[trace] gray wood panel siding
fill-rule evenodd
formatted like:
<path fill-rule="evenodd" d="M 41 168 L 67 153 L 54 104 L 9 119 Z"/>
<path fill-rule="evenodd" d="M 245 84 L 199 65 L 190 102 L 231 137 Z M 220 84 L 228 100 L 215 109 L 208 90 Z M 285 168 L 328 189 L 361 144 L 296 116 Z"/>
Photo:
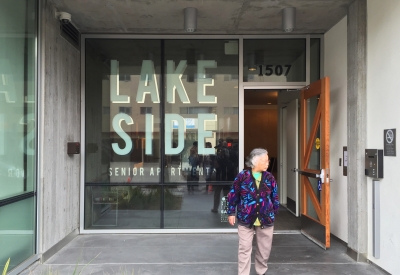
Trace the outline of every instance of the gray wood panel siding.
<path fill-rule="evenodd" d="M 79 212 L 80 159 L 80 155 L 67 155 L 67 142 L 80 141 L 80 121 L 81 117 L 80 104 L 80 52 L 60 36 L 59 21 L 55 18 L 53 6 L 46 0 L 42 2 L 43 10 L 41 26 L 42 30 L 42 70 L 43 91 L 39 91 L 42 96 L 42 107 L 40 111 L 42 116 L 41 135 L 41 157 L 39 165 L 41 169 L 41 195 L 42 199 L 40 224 L 41 228 L 41 252 L 45 252 L 62 240 L 72 232 L 79 227 Z"/>

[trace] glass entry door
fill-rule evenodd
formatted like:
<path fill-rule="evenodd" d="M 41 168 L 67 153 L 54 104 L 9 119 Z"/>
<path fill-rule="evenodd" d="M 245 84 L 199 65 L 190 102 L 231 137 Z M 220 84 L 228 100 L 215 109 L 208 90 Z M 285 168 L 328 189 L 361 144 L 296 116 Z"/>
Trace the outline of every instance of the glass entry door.
<path fill-rule="evenodd" d="M 301 187 L 301 232 L 306 236 L 319 245 L 324 248 L 330 248 L 330 140 L 330 111 L 329 107 L 330 101 L 329 78 L 326 77 L 313 83 L 305 88 L 301 91 L 300 134 L 300 170 L 299 168 Z"/>

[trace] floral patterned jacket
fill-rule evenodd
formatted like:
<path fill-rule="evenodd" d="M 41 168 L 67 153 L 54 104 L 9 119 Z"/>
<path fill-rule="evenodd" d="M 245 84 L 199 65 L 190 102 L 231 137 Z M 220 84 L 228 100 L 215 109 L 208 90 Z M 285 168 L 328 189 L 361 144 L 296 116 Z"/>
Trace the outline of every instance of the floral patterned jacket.
<path fill-rule="evenodd" d="M 238 224 L 248 227 L 252 227 L 258 216 L 258 218 L 262 226 L 272 226 L 279 207 L 279 200 L 277 192 L 277 184 L 272 174 L 268 172 L 263 172 L 261 178 L 260 185 L 258 190 L 253 176 L 250 170 L 242 170 L 236 177 L 229 193 L 228 194 L 228 216 L 234 216 L 237 208 L 237 212 Z"/>

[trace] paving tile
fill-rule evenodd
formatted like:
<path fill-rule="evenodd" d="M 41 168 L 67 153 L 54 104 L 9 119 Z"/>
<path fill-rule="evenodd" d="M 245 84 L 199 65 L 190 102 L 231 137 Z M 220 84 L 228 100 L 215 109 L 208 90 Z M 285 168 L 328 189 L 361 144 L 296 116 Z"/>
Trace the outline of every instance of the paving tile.
<path fill-rule="evenodd" d="M 379 270 L 372 266 L 368 264 L 355 263 L 343 264 L 331 264 L 333 263 L 315 264 L 305 263 L 303 264 L 269 264 L 267 275 L 290 275 L 294 274 L 299 275 L 359 275 L 379 275 L 383 274 Z"/>
<path fill-rule="evenodd" d="M 50 269 L 54 275 L 63 275 L 72 274 L 75 269 L 83 275 L 89 274 L 96 275 L 162 275 L 168 274 L 175 275 L 199 274 L 206 275 L 237 274 L 237 263 L 206 263 L 204 264 L 150 264 L 146 265 L 142 264 L 116 265 L 91 265 L 85 266 L 81 265 L 77 266 L 71 265 L 43 265 L 23 275 L 33 275 L 48 274 Z M 382 274 L 379 270 L 369 264 L 361 263 L 337 264 L 311 264 L 307 263 L 301 264 L 280 264 L 270 263 L 267 275 L 357 275 L 377 275 Z M 250 275 L 256 275 L 253 263 Z"/>
<path fill-rule="evenodd" d="M 49 259 L 46 263 L 51 264 L 86 264 L 90 262 L 94 264 L 105 263 L 103 264 L 110 263 L 120 264 L 129 263 L 148 263 L 149 261 L 153 261 L 163 263 L 167 263 L 173 261 L 174 255 L 169 251 L 170 250 L 160 246 L 156 247 L 142 247 L 138 248 L 133 246 L 134 247 L 119 247 L 99 248 L 95 247 L 77 248 L 68 248 L 64 249 Z"/>
<path fill-rule="evenodd" d="M 75 269 L 82 275 L 88 274 L 97 275 L 159 275 L 163 274 L 178 275 L 197 274 L 208 275 L 237 274 L 237 255 L 238 239 L 236 234 L 115 234 L 105 235 L 82 235 L 78 237 L 43 264 L 37 264 L 24 271 L 21 275 L 49 275 L 48 271 L 52 269 L 52 275 L 72 275 Z M 330 249 L 326 250 L 322 249 L 300 234 L 275 234 L 267 275 L 337 275 L 375 275 L 384 274 L 375 267 L 369 264 L 354 262 L 346 253 L 346 246 L 332 238 Z M 253 264 L 250 275 L 256 275 Z"/>

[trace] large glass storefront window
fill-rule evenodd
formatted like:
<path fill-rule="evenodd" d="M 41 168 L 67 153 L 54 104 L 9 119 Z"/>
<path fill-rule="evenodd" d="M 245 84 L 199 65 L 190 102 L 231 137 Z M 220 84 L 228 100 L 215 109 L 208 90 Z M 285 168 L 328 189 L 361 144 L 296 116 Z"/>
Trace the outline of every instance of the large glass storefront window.
<path fill-rule="evenodd" d="M 36 183 L 35 163 L 36 153 L 35 149 L 36 139 L 35 89 L 36 85 L 36 42 L 37 32 L 36 27 L 37 1 L 24 1 L 2 0 L 0 6 L 0 151 L 0 271 L 7 260 L 11 258 L 9 270 L 20 264 L 35 253 L 36 227 L 36 206 L 34 194 Z"/>
<path fill-rule="evenodd" d="M 160 212 L 161 194 L 160 182 L 161 178 L 160 119 L 161 55 L 161 40 L 101 40 L 95 39 L 86 41 L 86 87 L 85 91 L 86 99 L 86 159 L 85 180 L 87 184 L 85 190 L 86 201 L 85 206 L 85 227 L 97 229 L 112 228 L 160 228 L 161 210 Z"/>
<path fill-rule="evenodd" d="M 310 83 L 314 82 L 320 79 L 321 59 L 321 39 L 317 38 L 311 38 L 310 41 Z"/>
<path fill-rule="evenodd" d="M 224 213 L 224 196 L 238 170 L 238 60 L 237 41 L 215 40 L 156 40 L 114 39 L 87 39 L 85 47 L 85 126 L 86 145 L 85 178 L 85 229 L 194 228 L 229 228 Z"/>
<path fill-rule="evenodd" d="M 180 201 L 181 205 L 178 209 L 171 209 L 165 202 L 164 220 L 165 228 L 210 228 L 227 227 L 226 222 L 221 222 L 223 207 L 223 196 L 226 195 L 237 172 L 238 164 L 238 133 L 239 129 L 238 120 L 238 52 L 227 52 L 225 47 L 238 41 L 208 40 L 166 40 L 165 45 L 165 54 L 164 61 L 167 66 L 167 71 L 165 111 L 165 149 L 167 160 L 165 174 L 165 183 L 169 183 L 164 193 L 178 194 L 173 201 Z M 200 196 L 197 194 L 208 194 L 210 189 L 210 196 Z"/>

